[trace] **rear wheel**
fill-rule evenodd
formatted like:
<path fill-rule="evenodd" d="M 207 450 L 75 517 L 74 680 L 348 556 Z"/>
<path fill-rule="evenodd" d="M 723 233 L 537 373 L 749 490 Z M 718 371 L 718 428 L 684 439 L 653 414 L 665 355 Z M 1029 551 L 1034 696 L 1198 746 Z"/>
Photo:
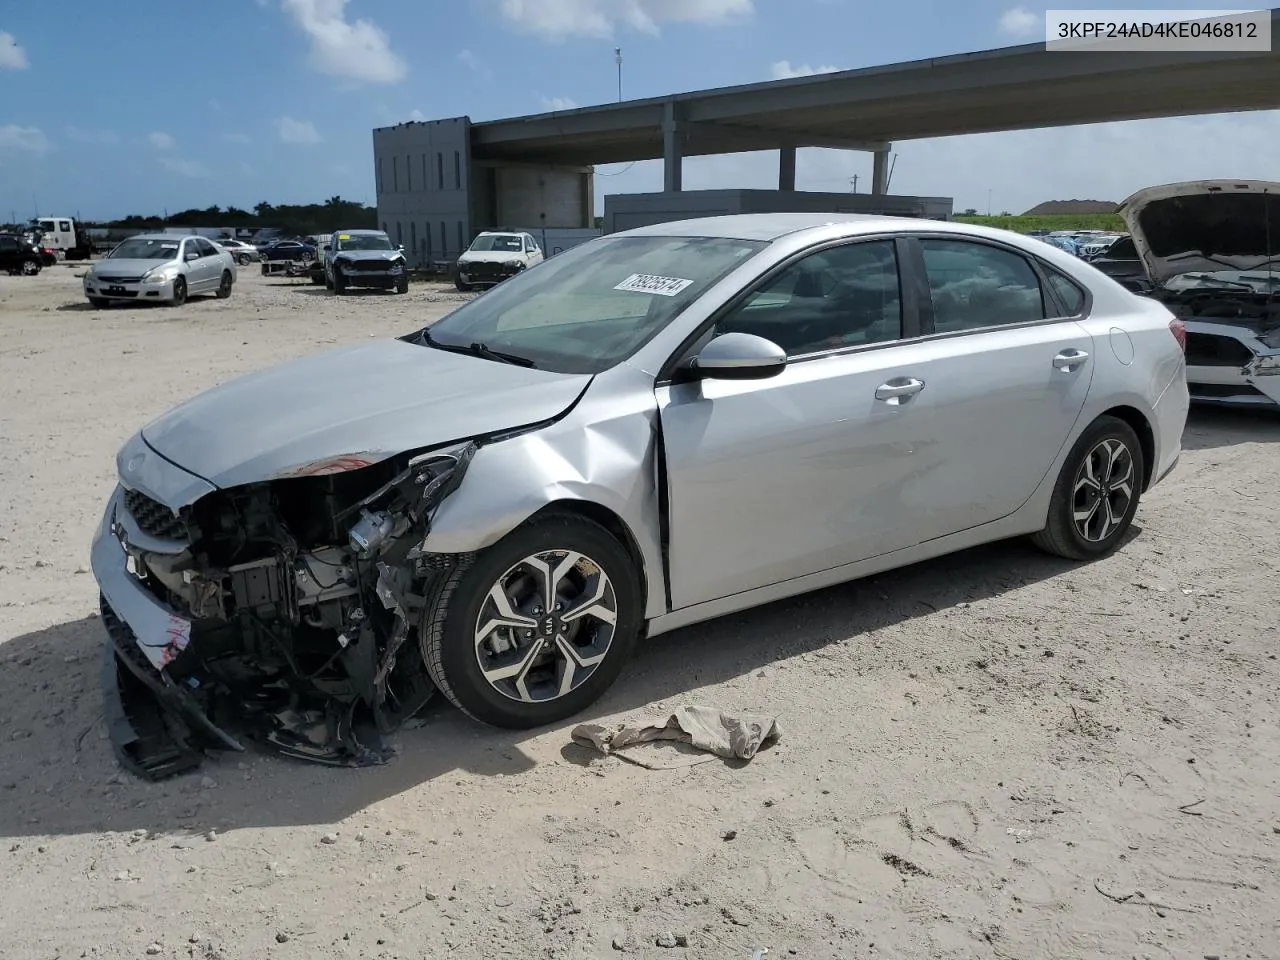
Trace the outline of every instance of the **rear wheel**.
<path fill-rule="evenodd" d="M 1085 560 L 1104 556 L 1115 549 L 1129 528 L 1137 509 L 1145 475 L 1144 453 L 1136 433 L 1128 423 L 1109 415 L 1100 417 L 1083 432 L 1065 461 L 1053 493 L 1045 528 L 1032 537 L 1034 543 L 1047 552 L 1070 559 Z"/>
<path fill-rule="evenodd" d="M 175 280 L 173 286 L 173 295 L 169 305 L 176 307 L 182 305 L 186 302 L 187 296 L 187 285 L 184 277 L 179 276 Z"/>
<path fill-rule="evenodd" d="M 242 266 L 248 265 L 251 261 L 250 255 L 246 254 L 239 254 L 236 258 L 238 264 Z"/>
<path fill-rule="evenodd" d="M 28 276 L 32 276 L 37 274 L 41 271 L 41 266 L 40 262 L 34 259 L 25 259 L 21 265 L 21 274 Z"/>
<path fill-rule="evenodd" d="M 639 636 L 643 615 L 639 572 L 625 548 L 602 526 L 573 514 L 549 514 L 522 526 L 482 552 L 469 565 L 458 567 L 442 578 L 428 604 L 420 633 L 423 657 L 434 682 L 454 704 L 481 721 L 509 728 L 524 729 L 558 721 L 586 708 L 606 691 L 621 671 Z"/>
<path fill-rule="evenodd" d="M 216 292 L 217 299 L 228 299 L 232 292 L 233 280 L 230 271 L 224 271 Z"/>

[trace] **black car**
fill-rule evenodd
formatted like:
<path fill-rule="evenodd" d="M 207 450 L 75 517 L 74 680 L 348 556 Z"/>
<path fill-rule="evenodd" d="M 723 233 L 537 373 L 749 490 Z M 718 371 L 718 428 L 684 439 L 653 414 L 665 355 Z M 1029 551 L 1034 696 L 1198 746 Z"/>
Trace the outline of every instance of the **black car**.
<path fill-rule="evenodd" d="M 281 240 L 259 249 L 260 256 L 263 261 L 307 261 L 314 260 L 317 255 L 317 247 L 313 242 L 294 240 Z"/>
<path fill-rule="evenodd" d="M 34 275 L 39 273 L 43 265 L 43 253 L 23 237 L 11 234 L 0 234 L 0 269 L 12 275 Z"/>
<path fill-rule="evenodd" d="M 1151 287 L 1144 267 L 1131 236 L 1122 236 L 1115 241 L 1103 253 L 1089 261 L 1091 265 L 1105 273 L 1126 287 L 1136 292 L 1144 292 Z"/>

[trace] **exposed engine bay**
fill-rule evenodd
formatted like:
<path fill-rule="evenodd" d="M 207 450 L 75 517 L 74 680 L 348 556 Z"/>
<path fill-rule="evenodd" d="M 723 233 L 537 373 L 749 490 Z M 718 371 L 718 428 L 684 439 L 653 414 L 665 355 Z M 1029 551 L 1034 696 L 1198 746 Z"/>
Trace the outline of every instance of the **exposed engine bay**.
<path fill-rule="evenodd" d="M 382 739 L 421 709 L 435 692 L 415 636 L 432 585 L 439 573 L 466 558 L 427 554 L 422 547 L 434 509 L 457 488 L 477 448 L 474 442 L 448 450 L 373 463 L 336 462 L 313 472 L 211 492 L 176 515 L 138 491 L 123 490 L 123 507 L 145 535 L 188 545 L 178 553 L 149 551 L 122 536 L 132 573 L 190 629 L 174 631 L 162 648 L 140 646 L 132 631 L 103 600 L 103 616 L 113 641 L 107 663 L 119 696 L 112 724 L 117 757 L 137 774 L 154 780 L 193 768 L 206 747 L 244 749 L 244 739 L 263 743 L 288 756 L 331 765 L 367 765 L 385 762 L 392 754 Z"/>

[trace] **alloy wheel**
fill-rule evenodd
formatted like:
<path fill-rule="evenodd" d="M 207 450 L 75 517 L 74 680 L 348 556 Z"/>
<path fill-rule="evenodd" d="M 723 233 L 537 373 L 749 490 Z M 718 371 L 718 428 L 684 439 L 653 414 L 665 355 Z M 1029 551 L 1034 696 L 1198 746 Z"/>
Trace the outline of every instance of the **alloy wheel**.
<path fill-rule="evenodd" d="M 613 640 L 618 614 L 615 587 L 597 562 L 577 551 L 553 550 L 530 555 L 509 568 L 491 587 L 480 608 L 474 631 L 475 654 L 484 679 L 504 697 L 526 703 L 542 703 L 565 696 L 586 682 L 606 658 Z"/>
<path fill-rule="evenodd" d="M 1083 539 L 1092 543 L 1103 542 L 1120 526 L 1129 511 L 1134 495 L 1135 467 L 1132 451 L 1125 443 L 1114 437 L 1109 437 L 1096 444 L 1082 462 L 1076 476 L 1073 489 L 1072 516 L 1076 530 Z"/>
<path fill-rule="evenodd" d="M 23 262 L 21 269 L 22 274 L 29 276 L 39 274 L 40 266 L 35 260 L 27 260 Z"/>

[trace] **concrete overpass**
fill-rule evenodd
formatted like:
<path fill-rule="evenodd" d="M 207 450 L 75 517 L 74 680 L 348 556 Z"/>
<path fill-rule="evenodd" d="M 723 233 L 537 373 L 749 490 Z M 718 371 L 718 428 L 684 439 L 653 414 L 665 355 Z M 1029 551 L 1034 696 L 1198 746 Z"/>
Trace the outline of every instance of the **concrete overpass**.
<path fill-rule="evenodd" d="M 892 141 L 1114 121 L 1280 108 L 1280 8 L 1271 12 L 1272 48 L 1269 52 L 1117 52 L 1045 51 L 1043 43 L 749 85 L 735 86 L 473 124 L 470 128 L 470 156 L 478 163 L 532 163 L 577 167 L 616 162 L 664 159 L 666 191 L 681 190 L 683 157 L 778 149 L 780 190 L 794 190 L 797 147 L 831 147 L 874 152 L 873 193 L 885 193 L 888 154 Z"/>

